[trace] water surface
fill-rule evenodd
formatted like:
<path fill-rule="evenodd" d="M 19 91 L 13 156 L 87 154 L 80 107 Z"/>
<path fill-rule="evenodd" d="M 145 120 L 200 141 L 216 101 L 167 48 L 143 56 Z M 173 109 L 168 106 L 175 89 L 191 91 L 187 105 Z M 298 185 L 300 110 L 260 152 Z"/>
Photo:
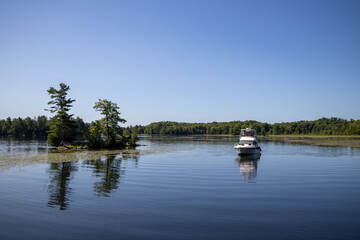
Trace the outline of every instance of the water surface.
<path fill-rule="evenodd" d="M 337 147 L 325 147 L 269 142 L 262 142 L 263 155 L 243 158 L 238 157 L 233 147 L 234 138 L 204 137 L 153 137 L 140 140 L 145 145 L 136 150 L 83 152 L 67 154 L 52 153 L 42 141 L 0 141 L 0 239 L 112 239 L 116 238 L 131 239 L 242 239 L 360 239 L 359 227 L 360 223 L 360 152 L 359 148 Z"/>

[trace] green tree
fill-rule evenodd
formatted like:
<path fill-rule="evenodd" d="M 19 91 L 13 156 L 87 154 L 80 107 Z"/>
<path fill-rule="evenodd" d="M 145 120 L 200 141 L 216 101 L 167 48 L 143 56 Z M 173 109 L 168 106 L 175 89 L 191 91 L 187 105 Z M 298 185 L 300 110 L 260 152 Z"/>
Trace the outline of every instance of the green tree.
<path fill-rule="evenodd" d="M 92 148 L 99 148 L 104 147 L 104 142 L 102 136 L 102 128 L 99 120 L 96 121 L 91 123 L 89 130 L 87 134 L 87 137 L 89 141 L 89 146 Z"/>
<path fill-rule="evenodd" d="M 95 103 L 94 108 L 95 110 L 100 112 L 100 113 L 105 116 L 101 119 L 96 121 L 95 122 L 90 129 L 90 139 L 94 139 L 98 142 L 101 139 L 105 140 L 103 146 L 108 147 L 115 147 L 124 144 L 121 140 L 121 131 L 119 123 L 124 123 L 127 121 L 119 116 L 121 114 L 118 110 L 120 109 L 117 104 L 105 99 L 100 99 Z"/>
<path fill-rule="evenodd" d="M 37 138 L 44 137 L 46 137 L 49 130 L 49 122 L 46 116 L 38 116 L 36 120 L 36 123 L 34 127 L 35 129 L 35 134 Z"/>
<path fill-rule="evenodd" d="M 52 100 L 47 103 L 51 105 L 50 109 L 46 109 L 49 111 L 56 114 L 50 121 L 50 128 L 48 136 L 48 140 L 49 144 L 55 146 L 60 144 L 60 143 L 73 141 L 76 137 L 76 124 L 72 118 L 73 114 L 68 114 L 68 112 L 72 106 L 72 102 L 76 101 L 70 98 L 67 98 L 67 94 L 70 89 L 70 87 L 63 83 L 59 83 L 60 88 L 58 90 L 52 87 L 48 90 L 48 94 L 49 94 Z"/>
<path fill-rule="evenodd" d="M 23 137 L 24 129 L 24 123 L 23 119 L 19 117 L 20 118 L 15 118 L 12 120 L 11 129 L 11 134 L 16 137 Z"/>
<path fill-rule="evenodd" d="M 77 130 L 77 139 L 83 139 L 85 135 L 89 130 L 89 128 L 90 124 L 84 122 L 80 117 L 76 117 L 74 120 L 76 124 Z"/>
<path fill-rule="evenodd" d="M 24 120 L 25 129 L 24 130 L 24 135 L 26 138 L 30 138 L 34 136 L 34 130 L 35 120 L 30 118 L 31 117 L 26 117 Z"/>
<path fill-rule="evenodd" d="M 137 145 L 137 141 L 138 141 L 140 140 L 137 134 L 137 131 L 134 131 L 131 136 L 130 140 L 129 141 L 129 146 L 132 147 L 136 147 Z"/>

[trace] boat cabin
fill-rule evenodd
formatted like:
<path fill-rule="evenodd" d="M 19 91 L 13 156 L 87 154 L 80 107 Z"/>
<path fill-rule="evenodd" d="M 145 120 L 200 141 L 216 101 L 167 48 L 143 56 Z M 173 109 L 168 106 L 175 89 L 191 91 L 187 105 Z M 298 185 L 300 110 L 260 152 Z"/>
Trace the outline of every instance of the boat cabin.
<path fill-rule="evenodd" d="M 257 135 L 257 133 L 255 129 L 247 128 L 246 129 L 242 129 L 241 132 L 241 137 L 245 136 L 256 137 Z"/>

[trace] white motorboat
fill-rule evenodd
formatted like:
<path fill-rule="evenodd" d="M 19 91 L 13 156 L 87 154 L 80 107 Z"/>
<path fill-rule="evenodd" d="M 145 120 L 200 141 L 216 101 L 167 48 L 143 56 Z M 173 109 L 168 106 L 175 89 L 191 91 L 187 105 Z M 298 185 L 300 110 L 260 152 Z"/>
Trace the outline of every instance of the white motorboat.
<path fill-rule="evenodd" d="M 241 130 L 241 134 L 239 140 L 239 142 L 234 145 L 234 147 L 237 151 L 239 155 L 243 155 L 258 154 L 261 152 L 261 148 L 258 144 L 257 133 L 255 129 L 247 128 Z"/>

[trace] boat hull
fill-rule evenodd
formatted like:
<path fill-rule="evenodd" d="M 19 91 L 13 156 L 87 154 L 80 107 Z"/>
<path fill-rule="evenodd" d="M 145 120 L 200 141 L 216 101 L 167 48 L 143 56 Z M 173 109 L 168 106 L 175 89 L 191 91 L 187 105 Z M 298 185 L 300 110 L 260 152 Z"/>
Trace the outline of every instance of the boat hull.
<path fill-rule="evenodd" d="M 235 148 L 237 151 L 239 155 L 246 155 L 259 154 L 261 152 L 261 148 L 259 147 L 235 147 Z"/>

